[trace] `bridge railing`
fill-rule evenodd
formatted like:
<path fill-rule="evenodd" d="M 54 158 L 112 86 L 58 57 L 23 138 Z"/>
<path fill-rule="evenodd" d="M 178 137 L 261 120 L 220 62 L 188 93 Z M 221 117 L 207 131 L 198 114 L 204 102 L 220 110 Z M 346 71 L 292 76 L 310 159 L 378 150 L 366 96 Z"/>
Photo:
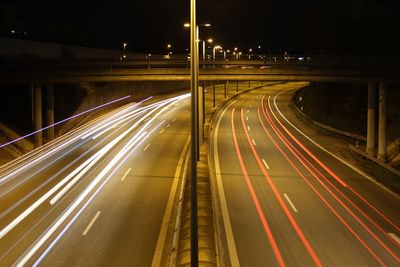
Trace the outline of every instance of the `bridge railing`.
<path fill-rule="evenodd" d="M 312 68 L 321 69 L 325 68 L 334 69 L 346 69 L 350 68 L 367 69 L 388 69 L 399 68 L 400 64 L 400 59 L 387 57 L 360 57 L 340 55 L 341 56 L 315 55 L 291 55 L 289 58 L 285 58 L 281 55 L 274 55 L 270 57 L 259 55 L 253 55 L 252 59 L 247 59 L 218 58 L 215 60 L 210 60 L 200 61 L 201 68 L 240 68 L 244 69 L 249 68 Z M 60 60 L 40 59 L 0 60 L 0 71 L 4 72 L 54 70 L 83 70 L 112 69 L 151 68 L 189 68 L 190 58 L 186 55 L 175 55 L 171 56 L 159 55 L 142 55 L 119 60 L 91 59 L 68 59 Z"/>

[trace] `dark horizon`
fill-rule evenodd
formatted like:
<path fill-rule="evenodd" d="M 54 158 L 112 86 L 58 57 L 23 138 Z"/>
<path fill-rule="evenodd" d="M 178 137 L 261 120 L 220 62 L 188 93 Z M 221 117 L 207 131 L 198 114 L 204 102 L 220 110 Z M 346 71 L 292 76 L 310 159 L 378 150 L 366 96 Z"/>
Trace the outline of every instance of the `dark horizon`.
<path fill-rule="evenodd" d="M 198 1 L 198 23 L 208 22 L 213 25 L 211 29 L 203 30 L 200 35 L 207 38 L 212 37 L 216 43 L 228 48 L 238 47 L 244 51 L 261 46 L 264 53 L 271 47 L 273 52 L 287 51 L 301 53 L 338 53 L 345 54 L 352 53 L 363 54 L 368 53 L 398 55 L 396 48 L 400 45 L 400 4 L 372 0 L 358 1 L 337 1 L 333 3 L 306 1 L 299 2 L 290 0 L 277 2 L 261 0 L 250 0 L 243 4 L 238 0 Z M 182 26 L 189 18 L 189 1 L 169 2 L 164 0 L 157 3 L 146 1 L 138 3 L 123 1 L 114 1 L 108 4 L 91 2 L 75 3 L 64 1 L 52 1 L 28 2 L 16 0 L 2 1 L 15 4 L 17 21 L 37 23 L 41 25 L 55 25 L 79 33 L 82 37 L 80 44 L 97 47 L 120 49 L 123 42 L 127 42 L 129 51 L 149 53 L 165 53 L 168 42 L 173 45 L 174 52 L 183 53 L 189 45 L 189 31 Z M 76 43 L 75 38 L 69 38 L 70 43 Z"/>

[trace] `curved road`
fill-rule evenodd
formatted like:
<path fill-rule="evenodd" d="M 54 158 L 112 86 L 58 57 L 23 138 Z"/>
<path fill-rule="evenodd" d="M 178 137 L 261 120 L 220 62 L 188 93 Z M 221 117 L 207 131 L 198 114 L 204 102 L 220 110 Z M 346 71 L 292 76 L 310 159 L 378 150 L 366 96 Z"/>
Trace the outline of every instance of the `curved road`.
<path fill-rule="evenodd" d="M 282 83 L 272 85 L 243 94 L 221 111 L 213 126 L 210 148 L 211 153 L 213 181 L 217 203 L 216 216 L 218 236 L 221 241 L 219 247 L 222 264 L 228 266 L 400 266 L 400 199 L 327 152 L 285 117 L 289 111 L 287 90 L 299 89 L 305 84 L 299 83 Z"/>

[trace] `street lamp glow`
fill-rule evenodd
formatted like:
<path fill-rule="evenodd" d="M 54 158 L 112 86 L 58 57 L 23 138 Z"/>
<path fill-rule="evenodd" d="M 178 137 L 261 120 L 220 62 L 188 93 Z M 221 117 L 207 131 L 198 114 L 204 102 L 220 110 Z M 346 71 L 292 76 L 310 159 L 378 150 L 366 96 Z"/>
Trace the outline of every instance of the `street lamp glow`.
<path fill-rule="evenodd" d="M 236 47 L 235 46 L 234 51 L 237 51 L 239 49 Z"/>
<path fill-rule="evenodd" d="M 173 46 L 171 44 L 167 44 L 167 48 L 169 49 Z"/>
<path fill-rule="evenodd" d="M 213 39 L 211 38 L 210 38 L 206 41 L 209 43 L 213 43 Z"/>
<path fill-rule="evenodd" d="M 197 26 L 202 27 L 209 27 L 213 26 L 209 23 L 203 23 L 205 24 L 200 24 Z M 190 28 L 190 23 L 184 23 L 184 27 L 189 28 Z"/>
<path fill-rule="evenodd" d="M 253 50 L 254 49 L 249 49 L 249 52 L 252 52 Z"/>

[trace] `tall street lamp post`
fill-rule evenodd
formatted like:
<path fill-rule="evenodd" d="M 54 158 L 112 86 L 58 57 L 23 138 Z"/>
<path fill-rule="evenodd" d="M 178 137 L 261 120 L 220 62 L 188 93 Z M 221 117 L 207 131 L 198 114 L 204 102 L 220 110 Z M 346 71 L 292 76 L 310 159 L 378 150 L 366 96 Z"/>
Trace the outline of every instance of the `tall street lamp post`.
<path fill-rule="evenodd" d="M 190 39 L 191 58 L 190 62 L 191 84 L 191 267 L 198 267 L 198 240 L 197 217 L 197 157 L 198 153 L 197 148 L 197 114 L 198 108 L 197 104 L 198 92 L 197 81 L 198 69 L 198 65 L 196 61 L 197 47 L 197 27 L 193 27 L 193 25 L 197 25 L 196 20 L 196 0 L 191 0 L 190 11 L 191 16 L 190 23 Z"/>
<path fill-rule="evenodd" d="M 203 40 L 203 52 L 202 56 L 203 64 L 203 68 L 205 68 L 206 55 L 206 40 Z M 213 41 L 213 39 L 209 38 L 207 41 L 208 43 L 212 43 Z"/>

